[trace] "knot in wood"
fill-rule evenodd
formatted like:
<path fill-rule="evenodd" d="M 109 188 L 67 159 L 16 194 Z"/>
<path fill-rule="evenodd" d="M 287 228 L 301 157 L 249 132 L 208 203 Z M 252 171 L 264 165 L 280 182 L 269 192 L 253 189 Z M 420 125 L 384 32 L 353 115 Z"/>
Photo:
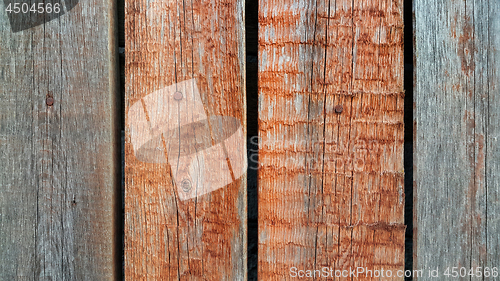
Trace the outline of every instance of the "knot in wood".
<path fill-rule="evenodd" d="M 181 187 L 184 192 L 189 192 L 191 189 L 192 185 L 190 180 L 188 179 L 184 179 L 181 183 Z"/>

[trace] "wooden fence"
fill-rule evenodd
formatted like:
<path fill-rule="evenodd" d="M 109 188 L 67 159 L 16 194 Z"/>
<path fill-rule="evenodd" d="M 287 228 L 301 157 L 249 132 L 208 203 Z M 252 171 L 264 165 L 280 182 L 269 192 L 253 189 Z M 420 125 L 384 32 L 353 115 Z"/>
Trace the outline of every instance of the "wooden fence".
<path fill-rule="evenodd" d="M 255 280 L 357 280 L 497 280 L 500 261 L 499 219 L 500 131 L 500 51 L 500 3 L 492 1 L 364 0 L 315 1 L 311 0 L 205 0 L 197 1 L 141 0 L 109 1 L 3 0 L 0 9 L 0 280 Z M 413 170 L 404 171 L 410 158 L 404 156 L 405 142 L 413 146 Z M 404 57 L 413 57 L 413 78 L 405 74 Z M 413 42 L 404 38 L 405 25 L 413 25 Z M 123 46 L 124 62 L 120 67 L 118 48 Z M 412 247 L 413 257 L 405 260 L 405 248 Z M 405 52 L 404 44 L 413 45 L 413 54 Z M 251 61 L 258 49 L 258 69 Z M 257 256 L 250 241 L 258 240 Z M 123 26 L 116 11 L 124 11 Z M 255 155 L 246 153 L 258 143 Z M 405 79 L 413 80 L 413 87 L 405 86 Z M 252 36 L 258 22 L 258 40 Z M 413 19 L 403 15 L 412 8 Z M 413 123 L 404 120 L 413 113 Z M 120 131 L 126 133 L 121 146 Z M 124 70 L 121 86 L 118 74 Z M 413 203 L 405 196 L 413 193 Z"/>

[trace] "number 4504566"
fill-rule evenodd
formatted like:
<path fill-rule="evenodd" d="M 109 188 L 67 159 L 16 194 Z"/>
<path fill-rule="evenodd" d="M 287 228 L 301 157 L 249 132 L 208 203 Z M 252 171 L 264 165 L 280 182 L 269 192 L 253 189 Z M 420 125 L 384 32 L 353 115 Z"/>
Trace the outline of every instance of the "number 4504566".
<path fill-rule="evenodd" d="M 30 13 L 60 13 L 61 11 L 60 3 L 50 4 L 52 3 L 44 3 L 32 4 L 31 6 L 27 3 L 11 3 L 6 7 L 6 12 L 11 13 L 25 13 L 23 14 Z"/>

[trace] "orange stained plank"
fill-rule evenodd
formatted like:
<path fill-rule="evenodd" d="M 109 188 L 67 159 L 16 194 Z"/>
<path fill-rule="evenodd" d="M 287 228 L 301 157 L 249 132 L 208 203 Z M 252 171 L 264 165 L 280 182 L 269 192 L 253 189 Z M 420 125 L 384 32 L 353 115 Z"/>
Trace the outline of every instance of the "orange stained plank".
<path fill-rule="evenodd" d="M 243 280 L 246 276 L 246 143 L 244 55 L 243 1 L 176 1 L 170 0 L 138 1 L 126 0 L 126 76 L 125 207 L 125 280 Z"/>
<path fill-rule="evenodd" d="M 333 271 L 354 269 L 360 267 L 371 270 L 391 270 L 394 275 L 404 268 L 404 191 L 403 146 L 404 139 L 403 112 L 404 99 L 403 82 L 403 37 L 402 0 L 357 1 L 315 1 L 261 0 L 259 8 L 259 162 L 259 280 L 288 280 L 300 270 L 321 270 L 325 267 Z M 379 280 L 369 274 L 361 274 L 354 280 Z M 397 281 L 404 278 L 392 277 Z"/>

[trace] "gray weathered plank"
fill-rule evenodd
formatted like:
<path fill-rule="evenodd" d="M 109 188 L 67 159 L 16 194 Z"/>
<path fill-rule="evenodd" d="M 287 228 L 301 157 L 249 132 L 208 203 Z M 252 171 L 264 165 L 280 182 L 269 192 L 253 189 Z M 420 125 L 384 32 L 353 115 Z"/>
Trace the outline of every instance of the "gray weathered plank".
<path fill-rule="evenodd" d="M 113 280 L 116 274 L 114 247 L 114 206 L 118 172 L 117 149 L 116 94 L 114 16 L 114 1 L 95 1 L 66 1 L 62 7 L 64 14 L 49 21 L 36 25 L 29 21 L 19 21 L 16 15 L 5 13 L 5 5 L 13 1 L 0 2 L 0 157 L 0 276 L 0 280 Z M 46 101 L 48 97 L 53 97 L 53 105 L 49 106 Z"/>
<path fill-rule="evenodd" d="M 500 167 L 500 150 L 498 144 L 500 117 L 497 112 L 499 104 L 499 44 L 500 4 L 496 1 L 454 1 L 416 0 L 414 4 L 415 20 L 415 96 L 414 193 L 415 206 L 414 223 L 414 269 L 424 269 L 424 276 L 418 280 L 431 280 L 426 269 L 439 267 L 440 279 L 445 278 L 444 273 L 447 267 L 464 267 L 468 270 L 473 268 L 476 275 L 476 267 L 496 267 L 500 266 L 499 243 L 499 220 L 500 205 L 498 198 Z M 481 277 L 467 276 L 458 279 L 484 280 Z"/>
<path fill-rule="evenodd" d="M 500 267 L 500 243 L 499 239 L 500 225 L 500 142 L 500 58 L 500 3 L 492 1 L 487 3 L 485 13 L 488 17 L 488 30 L 486 39 L 489 44 L 488 47 L 487 64 L 487 88 L 489 91 L 487 98 L 487 122 L 486 151 L 486 167 L 485 171 L 487 176 L 486 181 L 487 196 L 486 221 L 488 234 L 486 238 L 488 256 L 485 266 L 492 267 Z"/>

